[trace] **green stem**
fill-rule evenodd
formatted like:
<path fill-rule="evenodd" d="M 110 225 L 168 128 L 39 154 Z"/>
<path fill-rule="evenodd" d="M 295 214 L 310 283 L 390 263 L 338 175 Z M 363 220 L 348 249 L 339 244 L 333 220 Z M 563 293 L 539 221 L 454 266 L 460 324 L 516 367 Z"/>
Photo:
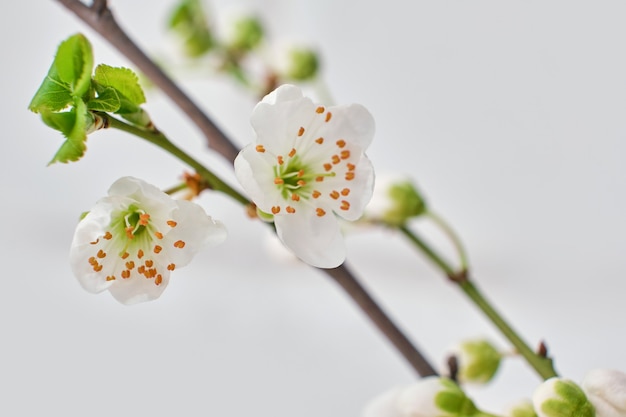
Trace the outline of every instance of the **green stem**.
<path fill-rule="evenodd" d="M 137 136 L 157 146 L 170 153 L 191 167 L 210 185 L 212 189 L 223 193 L 231 197 L 237 201 L 245 205 L 251 204 L 248 199 L 217 176 L 188 154 L 171 142 L 167 137 L 157 130 L 149 130 L 130 125 L 104 113 L 97 113 L 108 121 L 108 126 Z"/>
<path fill-rule="evenodd" d="M 168 189 L 164 190 L 165 193 L 169 195 L 172 195 L 176 193 L 184 190 L 188 188 L 187 184 L 185 183 L 181 183 L 181 184 L 174 186 Z"/>
<path fill-rule="evenodd" d="M 546 357 L 541 356 L 534 352 L 529 346 L 507 322 L 493 307 L 489 301 L 485 298 L 477 287 L 472 283 L 464 270 L 458 272 L 426 242 L 417 234 L 404 225 L 399 227 L 400 231 L 413 243 L 436 265 L 454 282 L 459 286 L 462 290 L 474 303 L 491 321 L 510 342 L 529 364 L 544 380 L 557 375 L 551 359 Z"/>
<path fill-rule="evenodd" d="M 424 214 L 428 217 L 441 229 L 450 240 L 454 246 L 456 250 L 459 257 L 460 269 L 464 271 L 468 269 L 469 265 L 467 253 L 462 242 L 459 237 L 456 233 L 442 217 L 431 211 L 428 211 Z"/>

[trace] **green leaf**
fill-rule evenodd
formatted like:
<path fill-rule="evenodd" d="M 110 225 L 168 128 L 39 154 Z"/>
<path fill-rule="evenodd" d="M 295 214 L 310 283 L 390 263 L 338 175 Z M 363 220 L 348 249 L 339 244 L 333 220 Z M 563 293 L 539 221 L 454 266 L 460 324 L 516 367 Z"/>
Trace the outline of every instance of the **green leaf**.
<path fill-rule="evenodd" d="M 30 110 L 37 113 L 47 110 L 48 111 L 59 111 L 64 109 L 73 102 L 73 97 L 69 86 L 61 81 L 54 65 L 49 70 L 47 75 L 29 105 Z"/>
<path fill-rule="evenodd" d="M 93 57 L 90 44 L 83 35 L 77 34 L 62 42 L 58 48 L 57 53 L 47 75 L 29 105 L 29 109 L 34 112 L 51 111 L 61 111 L 73 103 L 75 97 L 82 97 L 87 93 L 90 87 L 93 64 Z"/>
<path fill-rule="evenodd" d="M 81 97 L 89 90 L 91 83 L 91 75 L 93 67 L 93 56 L 91 46 L 88 40 L 81 34 L 77 34 L 70 37 L 59 46 L 54 62 L 58 72 L 59 78 L 65 83 L 71 86 L 72 91 L 75 96 Z"/>
<path fill-rule="evenodd" d="M 41 113 L 43 121 L 49 126 L 61 132 L 67 139 L 61 146 L 49 164 L 57 162 L 65 163 L 79 160 L 84 154 L 86 150 L 86 144 L 87 134 L 94 122 L 93 116 L 88 110 L 83 100 L 77 99 L 73 108 L 66 112 L 56 113 L 45 110 Z"/>
<path fill-rule="evenodd" d="M 143 90 L 139 84 L 137 75 L 131 70 L 127 68 L 117 67 L 113 67 L 102 64 L 96 67 L 94 78 L 95 81 L 102 86 L 114 88 L 120 94 L 135 105 L 139 105 L 145 103 L 145 96 Z"/>
<path fill-rule="evenodd" d="M 89 100 L 87 104 L 88 109 L 92 111 L 111 112 L 115 112 L 119 110 L 121 105 L 121 100 L 118 93 L 114 88 L 110 87 L 102 87 L 98 89 L 98 96 Z"/>

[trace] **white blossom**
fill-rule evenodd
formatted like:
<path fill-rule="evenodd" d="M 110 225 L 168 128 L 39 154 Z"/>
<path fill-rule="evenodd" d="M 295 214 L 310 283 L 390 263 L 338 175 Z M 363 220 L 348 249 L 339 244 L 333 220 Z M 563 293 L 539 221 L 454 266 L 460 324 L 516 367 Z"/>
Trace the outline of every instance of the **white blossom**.
<path fill-rule="evenodd" d="M 168 284 L 171 272 L 189 263 L 192 258 L 202 245 L 220 243 L 226 238 L 226 231 L 222 224 L 211 219 L 200 206 L 192 202 L 175 200 L 154 186 L 136 178 L 125 177 L 116 181 L 109 190 L 108 196 L 100 199 L 84 218 L 79 223 L 76 229 L 70 251 L 71 268 L 81 284 L 88 292 L 97 293 L 108 289 L 119 302 L 128 304 L 157 299 Z"/>
<path fill-rule="evenodd" d="M 364 153 L 373 139 L 374 123 L 372 116 L 364 107 L 357 104 L 327 107 L 313 103 L 311 99 L 304 97 L 300 89 L 291 85 L 283 85 L 265 97 L 254 109 L 251 122 L 257 136 L 256 142 L 245 147 L 235 160 L 236 177 L 260 211 L 273 215 L 278 237 L 298 258 L 316 267 L 331 268 L 340 265 L 345 259 L 345 247 L 336 215 L 351 221 L 359 219 L 371 197 L 374 181 L 374 171 L 371 163 Z"/>
<path fill-rule="evenodd" d="M 617 370 L 603 369 L 596 369 L 587 373 L 582 383 L 582 387 L 586 394 L 589 400 L 594 406 L 596 410 L 596 417 L 622 417 L 626 416 L 626 374 Z"/>

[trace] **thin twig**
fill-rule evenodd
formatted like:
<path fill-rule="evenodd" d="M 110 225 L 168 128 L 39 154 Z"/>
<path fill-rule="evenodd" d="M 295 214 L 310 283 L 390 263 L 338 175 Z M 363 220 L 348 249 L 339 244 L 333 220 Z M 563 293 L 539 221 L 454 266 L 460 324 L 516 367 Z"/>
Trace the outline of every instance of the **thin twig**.
<path fill-rule="evenodd" d="M 92 6 L 87 6 L 79 0 L 56 0 L 75 14 L 123 54 L 177 105 L 203 133 L 207 140 L 209 147 L 228 160 L 233 162 L 238 153 L 238 149 L 230 140 L 194 102 L 148 57 L 128 36 L 118 24 L 107 5 L 106 0 L 93 0 Z M 333 269 L 319 269 L 337 282 L 398 350 L 420 376 L 436 375 L 435 371 L 418 349 L 412 344 L 367 292 L 350 271 L 343 265 Z"/>

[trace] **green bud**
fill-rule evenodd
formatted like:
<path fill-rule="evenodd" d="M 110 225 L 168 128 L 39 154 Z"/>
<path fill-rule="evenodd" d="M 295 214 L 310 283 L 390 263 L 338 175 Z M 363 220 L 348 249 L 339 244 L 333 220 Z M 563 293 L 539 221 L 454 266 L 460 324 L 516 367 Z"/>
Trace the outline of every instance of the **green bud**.
<path fill-rule="evenodd" d="M 462 417 L 480 415 L 480 413 L 470 398 L 462 391 L 460 387 L 451 380 L 447 378 L 435 377 L 427 377 L 408 387 L 399 393 L 396 402 L 397 408 L 401 415 L 411 416 L 454 417 Z"/>
<path fill-rule="evenodd" d="M 457 349 L 453 352 L 457 359 L 459 370 L 458 375 L 458 379 L 463 382 L 480 383 L 487 383 L 493 378 L 497 371 L 501 362 L 502 356 L 498 350 L 490 342 L 483 340 L 470 340 L 461 343 Z"/>
<path fill-rule="evenodd" d="M 247 16 L 238 18 L 233 24 L 231 38 L 228 45 L 233 49 L 239 51 L 250 51 L 256 48 L 262 41 L 264 34 L 263 26 L 258 18 L 250 16 Z"/>
<path fill-rule="evenodd" d="M 317 53 L 313 50 L 302 47 L 295 47 L 288 50 L 287 62 L 284 76 L 293 80 L 300 81 L 306 81 L 314 78 L 318 73 L 320 64 Z"/>
<path fill-rule="evenodd" d="M 419 216 L 426 212 L 426 203 L 417 189 L 409 178 L 396 176 L 384 178 L 384 177 L 377 178 L 376 184 L 372 198 L 366 210 L 366 218 L 392 226 L 396 227 L 405 224 L 410 218 Z"/>
<path fill-rule="evenodd" d="M 596 415 L 594 407 L 589 401 L 581 388 L 573 382 L 568 380 L 555 377 L 543 382 L 535 391 L 533 398 L 533 403 L 538 416 L 541 417 L 595 417 Z"/>

